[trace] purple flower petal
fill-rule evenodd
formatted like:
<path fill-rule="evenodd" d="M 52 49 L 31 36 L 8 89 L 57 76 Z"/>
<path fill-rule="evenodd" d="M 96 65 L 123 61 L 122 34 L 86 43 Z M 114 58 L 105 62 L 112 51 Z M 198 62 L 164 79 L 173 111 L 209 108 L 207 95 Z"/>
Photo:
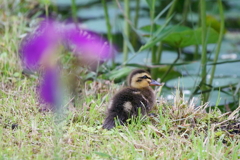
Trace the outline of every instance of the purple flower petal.
<path fill-rule="evenodd" d="M 50 20 L 43 20 L 40 25 L 36 30 L 35 32 L 25 38 L 26 39 L 22 42 L 20 51 L 23 64 L 26 69 L 33 70 L 37 70 L 40 64 L 41 59 L 44 55 L 45 54 L 50 54 L 46 51 L 48 50 L 52 47 L 55 47 L 61 37 L 59 35 L 55 29 L 55 22 L 54 22 Z"/>
<path fill-rule="evenodd" d="M 107 41 L 96 34 L 92 32 L 80 29 L 74 23 L 66 24 L 51 20 L 48 19 L 41 22 L 39 26 L 34 33 L 26 37 L 24 41 L 22 42 L 20 51 L 23 64 L 26 69 L 35 70 L 39 68 L 42 58 L 43 57 L 47 57 L 51 54 L 56 54 L 48 51 L 54 50 L 52 48 L 56 47 L 59 43 L 59 42 L 67 44 L 70 49 L 74 50 L 77 55 L 94 61 L 101 60 L 105 60 L 111 58 L 113 54 L 113 47 L 109 45 Z M 49 58 L 44 58 L 47 59 Z"/>
<path fill-rule="evenodd" d="M 25 68 L 31 70 L 38 70 L 41 64 L 43 65 L 44 73 L 38 90 L 40 97 L 40 102 L 49 104 L 52 106 L 58 106 L 61 102 L 61 92 L 62 87 L 60 84 L 60 79 L 58 67 L 56 63 L 57 59 L 55 55 L 57 55 L 56 48 L 59 44 L 66 44 L 69 49 L 74 52 L 76 56 L 79 56 L 84 59 L 83 63 L 87 65 L 87 61 L 95 63 L 96 61 L 108 59 L 112 57 L 114 48 L 109 45 L 107 41 L 96 34 L 92 32 L 80 29 L 74 23 L 66 24 L 51 20 L 48 19 L 41 22 L 38 28 L 31 34 L 25 38 L 20 47 L 20 51 L 22 62 Z"/>
<path fill-rule="evenodd" d="M 65 41 L 70 47 L 71 48 L 76 51 L 79 56 L 79 54 L 84 57 L 89 57 L 94 58 L 97 60 L 105 60 L 111 58 L 113 54 L 113 47 L 110 46 L 106 40 L 100 37 L 92 32 L 84 30 L 82 30 L 76 27 L 72 26 L 72 27 L 65 28 L 64 34 L 63 36 Z"/>
<path fill-rule="evenodd" d="M 51 68 L 46 70 L 42 78 L 43 78 L 41 82 L 38 90 L 40 97 L 40 102 L 49 104 L 52 106 L 56 106 L 61 102 L 59 102 L 61 98 L 60 93 L 61 88 L 60 83 L 59 70 L 56 68 Z"/>

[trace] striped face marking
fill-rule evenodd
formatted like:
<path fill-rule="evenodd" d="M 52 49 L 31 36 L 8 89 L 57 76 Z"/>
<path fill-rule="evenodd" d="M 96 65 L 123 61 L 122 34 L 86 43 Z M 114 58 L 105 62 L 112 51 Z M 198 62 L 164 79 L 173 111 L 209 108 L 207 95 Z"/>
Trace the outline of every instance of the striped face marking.
<path fill-rule="evenodd" d="M 138 77 L 137 82 L 141 82 L 143 80 L 149 79 L 151 82 L 151 77 L 147 75 L 145 75 L 141 77 Z"/>
<path fill-rule="evenodd" d="M 151 82 L 151 76 L 149 74 L 145 73 L 139 73 L 135 75 L 134 74 L 131 80 L 131 84 L 130 85 L 135 88 L 141 88 L 148 87 Z"/>

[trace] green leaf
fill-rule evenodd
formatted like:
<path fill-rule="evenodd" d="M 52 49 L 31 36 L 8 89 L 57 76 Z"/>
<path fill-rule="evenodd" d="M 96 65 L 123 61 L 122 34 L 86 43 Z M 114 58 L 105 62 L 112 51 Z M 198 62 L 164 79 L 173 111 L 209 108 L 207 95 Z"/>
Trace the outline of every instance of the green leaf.
<path fill-rule="evenodd" d="M 148 25 L 141 27 L 140 30 L 148 34 L 148 36 L 150 36 L 151 30 L 151 25 Z M 162 27 L 163 26 L 155 24 L 155 29 L 158 29 Z"/>
<path fill-rule="evenodd" d="M 94 152 L 95 154 L 103 158 L 110 158 L 112 157 L 108 154 L 101 152 Z"/>
<path fill-rule="evenodd" d="M 146 0 L 147 4 L 148 4 L 149 8 L 152 8 L 152 0 Z"/>
<path fill-rule="evenodd" d="M 176 26 L 166 26 L 165 29 L 162 25 L 154 24 L 153 36 L 154 34 L 156 37 L 157 32 L 161 29 L 161 30 L 165 31 L 171 28 L 171 31 L 174 32 L 180 32 L 184 31 L 191 30 L 191 28 L 184 26 L 174 25 Z M 140 30 L 144 32 L 146 37 L 149 37 L 151 33 L 151 25 L 147 25 L 140 28 Z"/>
<path fill-rule="evenodd" d="M 152 47 L 153 46 L 157 43 L 163 40 L 167 35 L 171 33 L 172 29 L 173 28 L 167 27 L 166 27 L 161 30 L 163 31 L 160 31 L 158 30 L 162 28 L 157 28 L 159 29 L 155 32 L 159 33 L 158 32 L 160 33 L 158 34 L 154 34 L 154 38 L 150 39 L 149 42 L 148 42 L 139 49 L 139 52 L 147 49 Z"/>
<path fill-rule="evenodd" d="M 20 77 L 21 75 L 21 73 L 17 72 L 16 72 L 12 75 L 15 77 Z"/>
<path fill-rule="evenodd" d="M 197 30 L 188 29 L 184 27 L 180 27 L 180 28 L 177 27 L 175 31 L 169 34 L 168 36 L 163 39 L 163 42 L 168 44 L 172 46 L 177 48 L 181 48 L 193 45 L 199 45 L 202 43 L 201 38 L 202 30 L 201 28 L 195 29 Z M 213 29 L 212 28 L 208 28 L 208 32 L 207 35 L 208 39 L 207 40 L 207 44 L 212 43 L 216 43 L 218 39 L 219 34 Z"/>
<path fill-rule="evenodd" d="M 127 76 L 131 70 L 131 68 L 125 67 L 124 68 L 112 70 L 110 73 L 106 75 L 106 78 L 110 80 L 116 80 L 117 81 Z"/>
<path fill-rule="evenodd" d="M 220 30 L 221 24 L 215 17 L 211 15 L 207 15 L 206 18 L 206 25 L 212 28 L 217 32 L 220 33 Z M 224 33 L 226 33 L 226 29 L 224 27 Z"/>
<path fill-rule="evenodd" d="M 194 30 L 190 28 L 189 27 L 176 25 L 177 26 L 169 26 L 164 28 L 163 29 L 161 25 L 155 25 L 155 30 L 154 28 L 153 34 L 155 38 L 151 39 L 150 41 L 140 48 L 140 51 L 147 49 L 151 47 L 160 41 L 161 41 L 168 44 L 169 45 L 177 48 L 181 48 L 193 45 L 199 45 L 202 43 L 201 39 L 202 29 L 200 28 Z M 218 32 L 211 28 L 208 28 L 207 38 L 207 44 L 214 43 L 218 42 L 217 41 L 219 36 Z M 151 34 L 151 25 L 148 25 L 140 28 L 145 34 L 146 32 L 145 36 L 150 36 Z"/>

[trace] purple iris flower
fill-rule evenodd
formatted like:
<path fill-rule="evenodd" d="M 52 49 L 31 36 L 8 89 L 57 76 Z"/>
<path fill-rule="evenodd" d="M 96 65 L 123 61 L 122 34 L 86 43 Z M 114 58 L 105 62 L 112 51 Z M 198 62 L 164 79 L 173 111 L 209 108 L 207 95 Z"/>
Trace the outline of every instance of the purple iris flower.
<path fill-rule="evenodd" d="M 38 89 L 38 93 L 39 92 L 41 98 L 40 101 L 41 102 L 49 104 L 57 104 L 59 103 L 59 99 L 58 99 L 60 95 L 59 96 L 60 91 L 59 76 L 59 70 L 56 68 L 48 68 L 43 75 L 42 80 Z"/>
<path fill-rule="evenodd" d="M 94 63 L 100 60 L 106 60 L 110 58 L 113 54 L 113 47 L 109 45 L 107 41 L 102 38 L 95 33 L 79 28 L 76 24 L 72 23 L 67 24 L 52 20 L 48 19 L 42 21 L 35 31 L 27 36 L 22 42 L 20 49 L 21 58 L 23 65 L 25 69 L 33 71 L 38 71 L 41 67 L 41 71 L 43 70 L 42 82 L 40 83 L 39 90 L 40 97 L 43 102 L 52 105 L 58 105 L 61 98 L 60 94 L 58 94 L 61 89 L 59 84 L 60 80 L 59 71 L 56 63 L 57 59 L 54 55 L 58 55 L 57 50 L 58 46 L 62 45 L 66 47 L 72 51 L 76 57 L 76 58 L 80 57 L 88 61 L 89 60 Z"/>
<path fill-rule="evenodd" d="M 73 49 L 79 55 L 83 56 L 90 57 L 94 58 L 98 60 L 105 60 L 111 58 L 113 49 L 106 40 L 100 37 L 92 32 L 86 30 L 82 30 L 76 27 L 72 26 L 67 28 L 66 28 L 64 32 L 63 38 L 72 50 Z"/>
<path fill-rule="evenodd" d="M 61 38 L 55 29 L 55 22 L 50 20 L 45 20 L 40 23 L 40 24 L 38 28 L 32 33 L 27 36 L 23 41 L 20 49 L 22 61 L 25 68 L 25 69 L 32 70 L 34 71 L 39 69 L 42 57 L 46 54 L 50 54 L 46 51 L 52 48 L 57 42 Z"/>

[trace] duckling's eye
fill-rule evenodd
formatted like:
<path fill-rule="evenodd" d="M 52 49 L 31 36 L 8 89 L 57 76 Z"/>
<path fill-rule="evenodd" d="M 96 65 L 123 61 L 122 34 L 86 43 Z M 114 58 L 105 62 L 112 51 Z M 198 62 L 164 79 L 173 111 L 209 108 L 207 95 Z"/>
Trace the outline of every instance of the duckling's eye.
<path fill-rule="evenodd" d="M 140 78 L 144 79 L 151 79 L 151 78 L 145 75 Z"/>
<path fill-rule="evenodd" d="M 140 82 L 144 79 L 152 79 L 146 75 L 143 76 L 138 78 L 136 82 Z"/>

